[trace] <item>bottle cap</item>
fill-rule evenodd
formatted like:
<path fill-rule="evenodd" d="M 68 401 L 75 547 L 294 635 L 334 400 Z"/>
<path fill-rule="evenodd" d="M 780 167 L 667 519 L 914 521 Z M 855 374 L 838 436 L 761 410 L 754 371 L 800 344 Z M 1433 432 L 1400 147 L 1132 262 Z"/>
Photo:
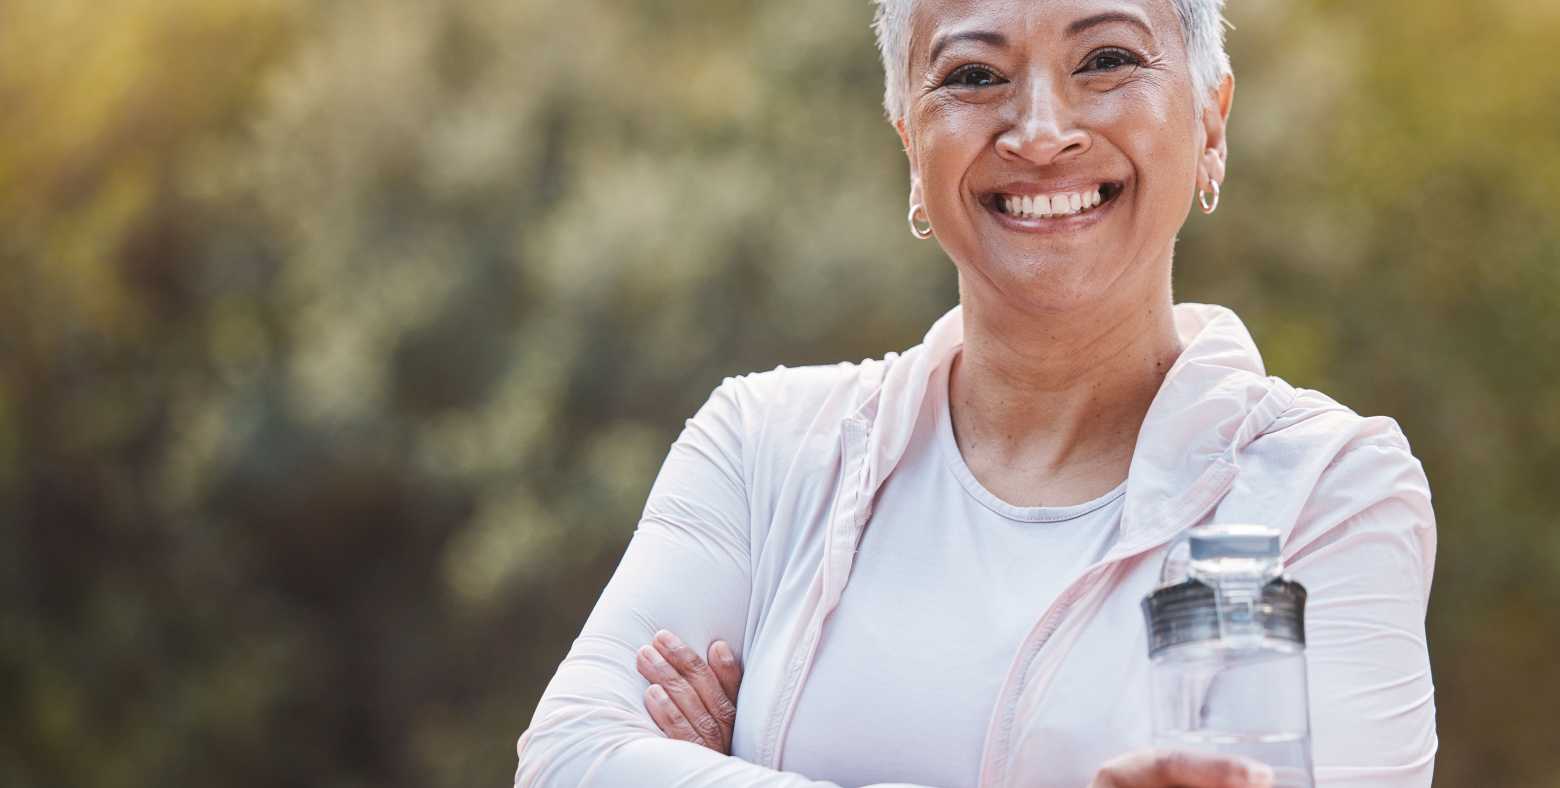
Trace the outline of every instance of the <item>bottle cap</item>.
<path fill-rule="evenodd" d="M 1191 561 L 1212 561 L 1227 559 L 1259 561 L 1278 558 L 1280 554 L 1280 531 L 1270 526 L 1251 524 L 1212 524 L 1193 528 L 1187 533 Z"/>

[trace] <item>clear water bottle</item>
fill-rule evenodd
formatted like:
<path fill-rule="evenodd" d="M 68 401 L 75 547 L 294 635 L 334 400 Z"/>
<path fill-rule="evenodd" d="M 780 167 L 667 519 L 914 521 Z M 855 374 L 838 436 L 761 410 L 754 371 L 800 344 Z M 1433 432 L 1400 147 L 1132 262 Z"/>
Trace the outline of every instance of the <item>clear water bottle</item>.
<path fill-rule="evenodd" d="M 1147 621 L 1152 690 L 1152 718 L 1156 746 L 1247 757 L 1268 764 L 1275 771 L 1274 785 L 1284 788 L 1313 788 L 1303 619 L 1306 591 L 1301 585 L 1283 576 L 1278 529 L 1259 525 L 1221 524 L 1195 527 L 1170 553 L 1163 567 L 1160 586 L 1141 603 Z"/>

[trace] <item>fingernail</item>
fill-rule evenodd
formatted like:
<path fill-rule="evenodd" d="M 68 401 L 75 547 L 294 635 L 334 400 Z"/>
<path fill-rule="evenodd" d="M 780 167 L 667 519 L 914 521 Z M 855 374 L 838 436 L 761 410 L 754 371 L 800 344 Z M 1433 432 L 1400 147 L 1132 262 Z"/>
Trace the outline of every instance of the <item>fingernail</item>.
<path fill-rule="evenodd" d="M 639 651 L 640 656 L 655 666 L 660 667 L 666 664 L 664 659 L 656 649 L 649 645 L 641 647 Z"/>
<path fill-rule="evenodd" d="M 665 630 L 661 630 L 654 635 L 656 640 L 669 648 L 676 648 L 681 645 L 678 639 L 672 632 Z"/>
<path fill-rule="evenodd" d="M 716 656 L 723 665 L 729 666 L 735 663 L 734 656 L 729 646 L 723 641 L 717 641 L 715 645 Z"/>
<path fill-rule="evenodd" d="M 649 688 L 653 700 L 659 703 L 663 703 L 668 702 L 669 698 L 665 690 L 658 684 L 652 684 Z"/>

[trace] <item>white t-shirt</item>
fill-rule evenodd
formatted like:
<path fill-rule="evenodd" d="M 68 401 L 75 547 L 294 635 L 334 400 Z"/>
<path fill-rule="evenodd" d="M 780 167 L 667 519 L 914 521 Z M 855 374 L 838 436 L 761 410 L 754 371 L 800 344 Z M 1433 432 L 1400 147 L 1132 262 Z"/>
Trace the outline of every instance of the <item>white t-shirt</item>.
<path fill-rule="evenodd" d="M 884 483 L 839 605 L 825 625 L 815 663 L 803 687 L 785 747 L 781 768 L 847 786 L 900 781 L 950 788 L 976 784 L 988 722 L 999 688 L 1025 635 L 1070 580 L 1103 556 L 1117 537 L 1126 482 L 1094 501 L 1067 507 L 1020 507 L 1002 501 L 976 481 L 956 446 L 948 405 L 950 357 L 933 375 L 905 455 Z"/>

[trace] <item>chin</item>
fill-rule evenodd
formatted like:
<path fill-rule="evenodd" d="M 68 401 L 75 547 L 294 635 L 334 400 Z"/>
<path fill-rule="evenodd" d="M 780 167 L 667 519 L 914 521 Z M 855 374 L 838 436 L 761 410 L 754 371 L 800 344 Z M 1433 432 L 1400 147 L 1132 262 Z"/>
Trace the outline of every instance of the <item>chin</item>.
<path fill-rule="evenodd" d="M 1108 290 L 1088 266 L 1059 262 L 1052 258 L 1043 258 L 1007 268 L 996 275 L 986 277 L 998 286 L 1003 296 L 1028 312 L 1054 314 L 1071 312 L 1092 307 L 1106 300 Z"/>

